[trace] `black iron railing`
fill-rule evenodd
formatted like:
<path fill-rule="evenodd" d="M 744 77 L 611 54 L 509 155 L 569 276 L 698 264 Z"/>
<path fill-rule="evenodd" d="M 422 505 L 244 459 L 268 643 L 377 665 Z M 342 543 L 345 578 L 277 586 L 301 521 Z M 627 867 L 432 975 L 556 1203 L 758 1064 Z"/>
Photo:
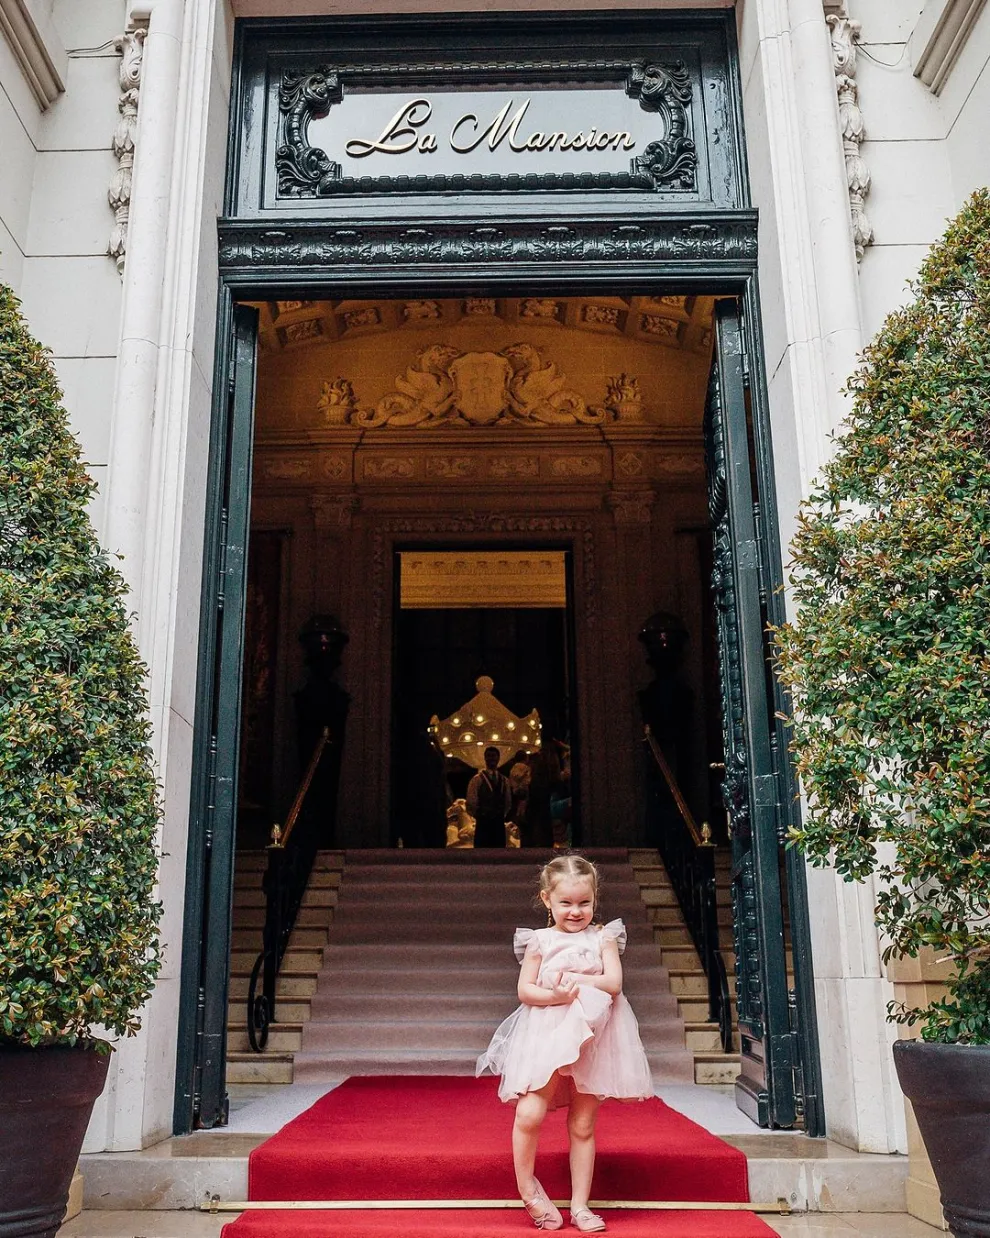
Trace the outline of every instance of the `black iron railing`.
<path fill-rule="evenodd" d="M 267 849 L 268 861 L 262 884 L 266 899 L 263 946 L 253 967 L 249 983 L 247 1005 L 247 1028 L 250 1048 L 261 1053 L 268 1043 L 269 1024 L 276 1021 L 276 999 L 277 977 L 309 880 L 316 854 L 326 837 L 329 822 L 311 809 L 309 798 L 314 781 L 324 764 L 331 760 L 334 745 L 328 727 L 324 729 L 315 746 L 284 825 L 272 826 L 272 840 Z"/>
<path fill-rule="evenodd" d="M 668 874 L 692 941 L 698 953 L 707 981 L 710 1021 L 718 1024 L 721 1048 L 725 1052 L 732 1052 L 733 1030 L 731 1000 L 725 963 L 720 949 L 715 861 L 716 849 L 707 823 L 698 827 L 662 749 L 647 726 L 644 731 L 648 757 L 648 827 Z"/>

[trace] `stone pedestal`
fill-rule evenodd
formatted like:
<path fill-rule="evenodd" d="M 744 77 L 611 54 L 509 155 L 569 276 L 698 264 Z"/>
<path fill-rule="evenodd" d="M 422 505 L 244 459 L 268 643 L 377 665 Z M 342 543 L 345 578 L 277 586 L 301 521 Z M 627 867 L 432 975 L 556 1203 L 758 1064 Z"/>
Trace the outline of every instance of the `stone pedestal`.
<path fill-rule="evenodd" d="M 937 1183 L 909 1101 L 905 1100 L 908 1137 L 909 1167 L 906 1189 L 907 1210 L 912 1215 L 941 1230 L 946 1231 Z M 916 959 L 902 959 L 892 962 L 888 968 L 888 975 L 894 986 L 896 1000 L 912 1007 L 925 1005 L 945 994 L 944 983 L 951 971 L 951 964 L 937 961 L 931 951 L 925 951 Z M 901 1038 L 915 1038 L 918 1029 L 904 1027 L 900 1031 Z"/>

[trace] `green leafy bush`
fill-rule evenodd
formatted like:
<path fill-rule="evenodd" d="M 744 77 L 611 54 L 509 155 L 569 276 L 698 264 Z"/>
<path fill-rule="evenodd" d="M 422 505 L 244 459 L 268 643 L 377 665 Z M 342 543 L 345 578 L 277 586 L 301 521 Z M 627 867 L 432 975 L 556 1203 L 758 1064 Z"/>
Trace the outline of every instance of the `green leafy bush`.
<path fill-rule="evenodd" d="M 99 547 L 86 511 L 94 486 L 81 465 L 49 357 L 25 329 L 14 294 L 0 284 L 0 1044 L 71 1044 L 88 1038 L 94 1023 L 122 1035 L 137 1030 L 135 1014 L 148 996 L 159 967 L 158 907 L 153 901 L 159 804 L 151 758 L 142 666 L 126 623 L 124 582 Z"/>
<path fill-rule="evenodd" d="M 794 697 L 793 749 L 809 804 L 805 820 L 793 837 L 814 864 L 832 863 L 847 880 L 879 874 L 877 922 L 888 938 L 885 958 L 916 955 L 925 946 L 954 964 L 946 998 L 913 1011 L 891 1004 L 890 1017 L 911 1024 L 920 1021 L 924 1040 L 990 1044 L 990 193 L 975 193 L 928 256 L 913 287 L 915 301 L 888 317 L 851 382 L 853 406 L 847 429 L 800 517 L 791 566 L 795 618 L 776 632 L 779 675 Z"/>

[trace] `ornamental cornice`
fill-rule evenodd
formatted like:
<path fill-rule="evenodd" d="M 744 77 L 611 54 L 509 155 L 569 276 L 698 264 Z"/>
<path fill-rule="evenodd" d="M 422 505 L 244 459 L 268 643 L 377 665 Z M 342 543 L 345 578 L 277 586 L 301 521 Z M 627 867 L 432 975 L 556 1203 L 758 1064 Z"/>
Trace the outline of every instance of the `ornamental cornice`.
<path fill-rule="evenodd" d="M 67 65 L 67 55 L 55 31 L 50 18 L 51 3 L 46 10 L 36 0 L 0 0 L 0 33 L 5 36 L 41 110 L 47 110 L 58 98 L 65 88 L 64 81 Z"/>
<path fill-rule="evenodd" d="M 219 227 L 219 261 L 222 274 L 255 278 L 267 271 L 290 270 L 294 275 L 310 269 L 316 278 L 348 269 L 374 271 L 381 268 L 437 266 L 449 268 L 508 266 L 517 274 L 520 263 L 550 267 L 570 263 L 621 264 L 628 261 L 651 262 L 677 270 L 710 263 L 735 261 L 743 271 L 754 268 L 757 254 L 757 212 L 681 212 L 658 216 L 616 216 L 556 224 L 545 219 L 516 219 L 490 224 L 475 220 L 447 220 L 420 224 L 381 222 L 351 226 L 329 221 L 293 221 L 278 225 L 268 222 L 221 220 Z"/>

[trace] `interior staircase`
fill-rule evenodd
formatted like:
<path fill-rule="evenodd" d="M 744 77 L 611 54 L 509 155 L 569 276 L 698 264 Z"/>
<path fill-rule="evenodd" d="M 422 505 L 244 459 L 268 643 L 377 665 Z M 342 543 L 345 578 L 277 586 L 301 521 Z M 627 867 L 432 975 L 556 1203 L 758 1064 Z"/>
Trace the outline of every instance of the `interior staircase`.
<path fill-rule="evenodd" d="M 271 1024 L 266 1049 L 261 1055 L 250 1050 L 247 1031 L 247 999 L 250 974 L 261 949 L 265 912 L 265 898 L 262 883 L 268 860 L 266 850 L 238 851 L 235 864 L 227 1048 L 227 1083 L 291 1083 L 293 1079 L 293 1054 L 300 1048 L 303 1025 L 307 1022 L 335 912 L 344 864 L 344 852 L 325 851 L 317 853 L 307 888 L 279 974 L 276 990 L 276 1023 Z"/>
<path fill-rule="evenodd" d="M 245 1008 L 248 978 L 261 944 L 264 904 L 261 886 L 265 852 L 239 853 L 236 873 L 227 1079 L 231 1083 L 329 1082 L 360 1074 L 471 1074 L 497 1023 L 515 1008 L 518 967 L 511 950 L 512 930 L 518 925 L 539 926 L 542 914 L 534 907 L 538 855 L 524 851 L 479 852 L 468 850 L 320 852 L 278 982 L 277 1018 L 264 1054 L 248 1050 Z M 721 1052 L 716 1025 L 708 1021 L 707 983 L 657 852 L 613 850 L 590 851 L 603 873 L 603 919 L 622 918 L 629 929 L 629 950 L 624 960 L 624 985 L 637 1016 L 656 1082 L 729 1083 L 738 1071 L 738 1057 Z M 727 867 L 719 862 L 719 916 L 726 943 L 732 942 Z M 732 960 L 730 948 L 724 952 L 731 982 Z"/>

